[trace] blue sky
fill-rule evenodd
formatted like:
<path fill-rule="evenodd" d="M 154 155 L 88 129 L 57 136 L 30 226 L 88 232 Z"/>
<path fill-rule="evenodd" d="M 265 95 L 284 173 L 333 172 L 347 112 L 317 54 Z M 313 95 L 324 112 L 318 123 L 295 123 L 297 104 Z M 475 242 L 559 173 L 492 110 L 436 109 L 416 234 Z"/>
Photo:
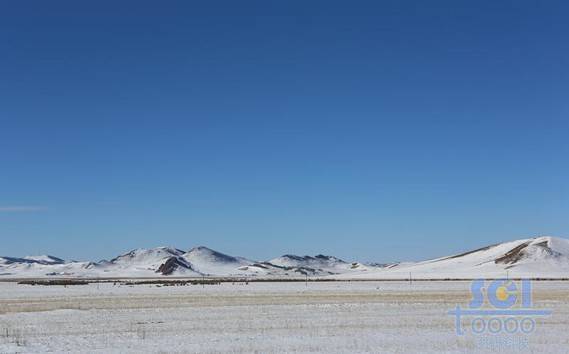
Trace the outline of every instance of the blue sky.
<path fill-rule="evenodd" d="M 168 245 L 186 248 L 202 244 L 228 253 L 263 259 L 286 253 L 327 253 L 350 259 L 385 261 L 424 259 L 501 241 L 540 234 L 569 236 L 569 21 L 565 18 L 569 7 L 565 1 L 368 1 L 212 1 L 125 2 L 23 1 L 0 4 L 0 255 L 53 254 L 64 258 L 87 259 L 109 258 L 132 248 Z"/>

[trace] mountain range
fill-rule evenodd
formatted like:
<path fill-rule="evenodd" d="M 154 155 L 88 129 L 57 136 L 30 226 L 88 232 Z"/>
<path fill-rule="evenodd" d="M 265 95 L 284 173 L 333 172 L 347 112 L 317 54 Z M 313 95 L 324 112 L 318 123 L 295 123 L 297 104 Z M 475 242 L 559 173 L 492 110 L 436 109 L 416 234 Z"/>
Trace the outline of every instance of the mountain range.
<path fill-rule="evenodd" d="M 340 279 L 462 279 L 507 277 L 552 278 L 569 278 L 569 240 L 555 237 L 543 236 L 527 239 L 522 239 L 488 246 L 458 254 L 420 262 L 407 262 L 391 264 L 366 264 L 359 262 L 348 262 L 333 256 L 318 255 L 314 256 L 301 256 L 288 254 L 270 260 L 260 261 L 225 254 L 203 246 L 193 248 L 187 251 L 170 247 L 160 247 L 149 249 L 136 249 L 121 255 L 108 261 L 90 262 L 67 261 L 53 256 L 0 257 L 0 278 L 53 277 L 118 278 L 171 276 L 180 277 L 228 277 L 275 278 L 322 277 Z"/>

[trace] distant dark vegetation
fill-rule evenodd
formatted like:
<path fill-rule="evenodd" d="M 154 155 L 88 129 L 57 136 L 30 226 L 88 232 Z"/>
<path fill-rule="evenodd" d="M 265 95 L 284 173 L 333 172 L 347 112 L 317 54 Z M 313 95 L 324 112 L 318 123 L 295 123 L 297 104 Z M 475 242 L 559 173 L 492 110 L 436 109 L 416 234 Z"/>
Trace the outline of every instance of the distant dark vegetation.
<path fill-rule="evenodd" d="M 202 279 L 158 279 L 136 280 L 90 279 L 86 280 L 68 279 L 49 279 L 43 280 L 39 279 L 18 281 L 18 284 L 25 285 L 61 286 L 82 285 L 86 285 L 92 283 L 112 283 L 115 285 L 123 285 L 127 286 L 142 285 L 174 286 L 197 285 L 219 285 L 222 283 L 243 284 L 247 284 L 251 282 L 311 282 L 333 282 L 342 280 L 330 279 L 289 279 L 285 278 L 279 279 L 254 279 L 232 278 L 204 278 Z"/>
<path fill-rule="evenodd" d="M 49 286 L 56 285 L 62 286 L 75 285 L 85 285 L 89 284 L 89 282 L 81 280 L 67 279 L 63 279 L 61 280 L 27 280 L 19 281 L 18 284 L 29 285 L 34 285 L 32 286 L 39 285 Z"/>
<path fill-rule="evenodd" d="M 473 279 L 463 278 L 425 279 L 348 279 L 326 279 L 317 278 L 313 279 L 309 278 L 303 279 L 296 278 L 266 279 L 224 278 L 180 279 L 154 279 L 138 280 L 108 279 L 87 279 L 83 280 L 73 279 L 46 279 L 21 280 L 17 283 L 23 285 L 61 286 L 84 285 L 92 283 L 113 283 L 113 285 L 133 286 L 138 285 L 175 286 L 198 285 L 219 285 L 222 283 L 231 283 L 237 285 L 245 285 L 256 282 L 266 283 L 285 282 L 283 283 L 296 282 L 304 282 L 308 283 L 325 282 L 365 282 L 369 281 L 392 282 L 404 281 L 413 282 L 446 281 L 470 281 Z M 538 281 L 569 281 L 569 278 L 532 278 L 529 280 Z M 520 278 L 508 278 L 511 280 L 523 280 Z M 489 278 L 486 280 L 495 280 Z"/>
<path fill-rule="evenodd" d="M 122 281 L 118 283 L 121 285 L 151 285 L 172 286 L 198 285 L 218 285 L 222 283 L 218 280 L 211 279 L 197 280 L 160 280 L 151 280 L 129 281 Z"/>

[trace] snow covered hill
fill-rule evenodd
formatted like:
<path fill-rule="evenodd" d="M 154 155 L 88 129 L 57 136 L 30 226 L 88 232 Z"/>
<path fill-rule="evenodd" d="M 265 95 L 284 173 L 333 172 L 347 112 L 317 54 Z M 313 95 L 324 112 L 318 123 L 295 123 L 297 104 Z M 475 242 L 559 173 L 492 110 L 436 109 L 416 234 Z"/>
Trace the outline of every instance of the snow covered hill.
<path fill-rule="evenodd" d="M 406 279 L 410 277 L 414 279 L 461 279 L 510 277 L 515 278 L 569 278 L 569 240 L 560 238 L 544 236 L 528 239 L 524 239 L 492 245 L 459 254 L 421 262 L 400 264 L 387 267 L 378 270 L 349 275 L 348 278 L 393 279 Z M 339 278 L 346 278 L 342 274 Z"/>
<path fill-rule="evenodd" d="M 91 262 L 65 261 L 54 256 L 0 257 L 0 277 L 7 278 L 57 276 L 114 278 L 171 276 L 200 277 L 204 276 L 235 277 L 283 278 L 308 276 L 315 277 L 329 277 L 341 279 L 406 279 L 410 277 L 414 279 L 462 279 L 508 277 L 554 278 L 569 278 L 569 240 L 551 237 L 538 237 L 513 241 L 489 246 L 459 254 L 416 263 L 410 262 L 388 265 L 347 262 L 335 257 L 322 255 L 308 256 L 286 255 L 266 261 L 258 261 L 228 255 L 202 246 L 193 248 L 186 252 L 177 248 L 163 247 L 148 249 L 136 249 L 121 255 L 109 261 Z"/>
<path fill-rule="evenodd" d="M 42 255 L 38 256 L 27 256 L 22 258 L 8 257 L 0 257 L 0 265 L 3 264 L 7 265 L 8 264 L 18 263 L 35 264 L 33 263 L 40 264 L 60 264 L 64 263 L 64 260 L 52 256 L 46 255 Z"/>
<path fill-rule="evenodd" d="M 197 276 L 201 275 L 199 272 L 195 271 L 191 264 L 186 261 L 183 257 L 184 251 L 169 247 L 159 247 L 151 249 L 137 249 L 117 257 L 109 262 L 105 262 L 102 266 L 104 272 L 109 273 L 107 276 L 112 276 L 109 274 L 120 274 L 120 276 L 129 276 L 133 277 L 138 276 L 142 277 L 155 274 L 168 275 L 174 274 L 190 276 Z"/>
<path fill-rule="evenodd" d="M 359 263 L 349 263 L 333 256 L 326 256 L 321 254 L 314 256 L 307 256 L 285 255 L 271 260 L 266 263 L 279 267 L 295 269 L 304 274 L 311 275 L 317 275 L 321 276 L 326 275 L 339 274 L 363 269 L 363 265 Z"/>
<path fill-rule="evenodd" d="M 241 267 L 255 262 L 253 261 L 239 257 L 235 257 L 224 254 L 203 246 L 193 248 L 182 256 L 186 261 L 193 265 L 194 269 L 204 275 L 223 276 L 242 275 L 246 274 L 238 270 Z"/>

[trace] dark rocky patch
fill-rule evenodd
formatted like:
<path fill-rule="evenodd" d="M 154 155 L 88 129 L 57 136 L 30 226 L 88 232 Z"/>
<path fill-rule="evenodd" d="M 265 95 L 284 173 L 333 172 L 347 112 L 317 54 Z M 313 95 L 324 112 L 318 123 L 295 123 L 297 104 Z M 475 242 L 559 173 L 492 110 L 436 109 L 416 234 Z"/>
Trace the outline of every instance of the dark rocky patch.
<path fill-rule="evenodd" d="M 171 257 L 167 259 L 165 263 L 161 264 L 156 273 L 160 273 L 163 275 L 170 275 L 175 271 L 181 268 L 184 269 L 188 269 L 193 270 L 190 264 L 189 264 L 183 260 L 178 257 Z"/>
<path fill-rule="evenodd" d="M 506 264 L 512 264 L 517 262 L 524 257 L 524 249 L 528 247 L 528 245 L 532 242 L 525 242 L 512 249 L 502 256 L 496 259 L 495 262 L 497 264 L 501 263 Z"/>

